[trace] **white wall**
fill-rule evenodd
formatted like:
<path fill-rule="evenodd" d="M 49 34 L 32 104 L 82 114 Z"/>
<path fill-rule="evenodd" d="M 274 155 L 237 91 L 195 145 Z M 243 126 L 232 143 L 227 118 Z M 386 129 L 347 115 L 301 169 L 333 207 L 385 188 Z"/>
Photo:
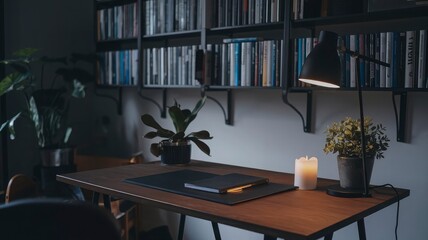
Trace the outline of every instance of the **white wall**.
<path fill-rule="evenodd" d="M 234 126 L 225 125 L 221 110 L 214 102 L 208 101 L 190 128 L 195 130 L 208 129 L 215 138 L 208 142 L 213 156 L 208 157 L 194 147 L 192 158 L 210 161 L 292 173 L 294 169 L 294 159 L 305 155 L 319 157 L 319 177 L 338 179 L 337 169 L 334 155 L 325 155 L 322 151 L 324 143 L 324 128 L 333 121 L 337 121 L 346 116 L 357 116 L 357 97 L 355 93 L 347 92 L 316 92 L 314 98 L 314 133 L 304 133 L 299 117 L 282 102 L 280 90 L 235 90 L 233 94 L 233 110 Z M 387 132 L 392 141 L 384 159 L 376 161 L 372 179 L 373 184 L 390 183 L 398 187 L 411 189 L 410 197 L 402 201 L 400 213 L 399 238 L 404 239 L 424 240 L 428 234 L 427 221 L 428 209 L 425 202 L 428 197 L 428 143 L 428 128 L 427 93 L 409 93 L 408 123 L 410 143 L 395 142 L 396 132 L 390 93 L 378 92 L 364 93 L 366 114 L 387 127 Z M 31 46 L 45 48 L 50 53 L 65 54 L 73 51 L 93 49 L 92 24 L 92 0 L 69 1 L 43 0 L 45 1 L 15 0 L 6 2 L 7 19 L 6 24 L 6 53 L 21 47 Z M 152 158 L 149 152 L 150 141 L 142 138 L 146 130 L 140 121 L 140 115 L 147 112 L 159 117 L 159 111 L 153 104 L 138 97 L 134 89 L 124 89 L 123 116 L 116 115 L 116 107 L 111 100 L 89 96 L 89 102 L 78 105 L 80 132 L 77 141 L 83 152 L 105 155 L 128 156 L 142 150 L 146 158 Z M 396 209 L 395 204 L 367 218 L 366 223 L 368 239 L 393 239 Z M 36 151 L 30 149 L 29 141 L 11 143 L 11 159 L 12 171 L 29 170 L 36 162 Z M 210 222 L 189 218 L 186 223 L 185 239 L 191 240 L 214 239 Z M 168 95 L 168 105 L 172 104 L 175 97 L 183 106 L 192 107 L 200 96 L 198 90 L 169 90 Z M 158 220 L 145 220 L 145 228 L 167 222 L 176 237 L 177 215 L 162 211 L 158 212 L 152 209 L 144 209 Z M 220 225 L 221 232 L 223 239 L 262 239 L 262 235 Z M 358 239 L 357 228 L 355 224 L 335 233 L 334 239 L 343 240 Z M 161 99 L 159 90 L 144 90 L 143 94 L 159 101 Z M 292 95 L 290 100 L 303 110 L 303 96 Z M 225 95 L 221 93 L 209 93 L 215 96 L 225 104 Z M 168 118 L 159 121 L 172 126 Z M 21 128 L 19 133 L 27 134 L 28 129 Z M 114 95 L 114 91 L 107 90 L 102 92 Z M 46 6 L 40 7 L 43 2 Z"/>

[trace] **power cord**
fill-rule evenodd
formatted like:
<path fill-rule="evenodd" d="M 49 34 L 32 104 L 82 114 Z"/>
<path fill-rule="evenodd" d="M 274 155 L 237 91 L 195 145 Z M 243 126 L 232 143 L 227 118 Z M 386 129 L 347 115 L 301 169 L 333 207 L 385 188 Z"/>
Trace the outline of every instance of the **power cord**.
<path fill-rule="evenodd" d="M 382 184 L 384 185 L 379 185 L 371 186 L 370 189 L 373 189 L 387 187 L 391 187 L 395 193 L 396 194 L 397 202 L 396 220 L 395 229 L 395 240 L 398 240 L 398 223 L 399 217 L 400 201 L 399 194 L 395 187 L 391 184 Z"/>

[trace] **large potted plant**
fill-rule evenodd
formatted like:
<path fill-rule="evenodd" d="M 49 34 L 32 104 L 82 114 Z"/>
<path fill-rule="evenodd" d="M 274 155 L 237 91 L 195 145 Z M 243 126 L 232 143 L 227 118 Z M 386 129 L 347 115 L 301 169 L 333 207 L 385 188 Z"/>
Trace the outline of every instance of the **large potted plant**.
<path fill-rule="evenodd" d="M 69 141 L 72 132 L 72 128 L 67 121 L 71 98 L 81 98 L 85 97 L 85 88 L 84 84 L 93 81 L 93 76 L 87 71 L 76 66 L 82 61 L 92 65 L 95 59 L 94 55 L 74 54 L 68 57 L 51 58 L 46 56 L 42 57 L 36 57 L 37 49 L 29 48 L 25 48 L 14 53 L 14 58 L 1 61 L 1 63 L 5 64 L 11 67 L 13 71 L 0 81 L 0 96 L 9 92 L 14 91 L 19 92 L 25 101 L 25 105 L 21 111 L 1 125 L 0 130 L 8 128 L 11 139 L 15 139 L 14 122 L 19 117 L 23 117 L 31 121 L 34 128 L 41 154 L 41 166 L 58 166 L 64 164 L 72 164 L 74 153 L 74 147 L 70 146 Z M 45 75 L 45 68 L 52 65 L 55 65 L 54 77 L 49 81 Z M 36 76 L 34 69 L 40 67 L 40 75 Z"/>
<path fill-rule="evenodd" d="M 189 125 L 196 117 L 198 113 L 205 103 L 207 97 L 202 97 L 197 103 L 192 111 L 188 109 L 181 109 L 181 106 L 175 101 L 174 105 L 168 108 L 168 113 L 174 125 L 175 131 L 169 130 L 162 127 L 158 123 L 151 115 L 145 114 L 141 116 L 141 120 L 145 125 L 155 129 L 157 131 L 151 131 L 144 135 L 145 138 L 152 139 L 156 137 L 160 137 L 164 139 L 159 142 L 151 144 L 150 150 L 152 154 L 156 156 L 156 157 L 161 156 L 161 162 L 165 164 L 186 164 L 190 162 L 191 148 L 191 142 L 194 142 L 199 149 L 206 154 L 210 156 L 210 148 L 202 140 L 213 139 L 209 132 L 205 130 L 203 130 L 186 134 L 186 131 Z"/>
<path fill-rule="evenodd" d="M 325 153 L 338 153 L 337 159 L 339 173 L 340 185 L 341 187 L 347 189 L 362 189 L 364 186 L 362 161 L 361 157 L 362 153 L 361 138 L 360 120 L 347 117 L 341 121 L 332 123 L 326 130 L 326 143 L 323 149 Z M 384 158 L 383 152 L 386 151 L 389 146 L 389 140 L 385 132 L 385 128 L 380 124 L 374 124 L 371 118 L 365 118 L 364 121 L 366 144 L 366 167 L 368 175 L 368 183 L 370 183 L 371 176 L 375 158 Z"/>

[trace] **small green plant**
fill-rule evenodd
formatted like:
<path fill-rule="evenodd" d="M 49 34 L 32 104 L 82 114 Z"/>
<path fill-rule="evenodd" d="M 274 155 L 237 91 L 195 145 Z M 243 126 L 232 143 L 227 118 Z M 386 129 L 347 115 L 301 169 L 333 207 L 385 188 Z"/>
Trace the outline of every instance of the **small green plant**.
<path fill-rule="evenodd" d="M 167 141 L 178 144 L 186 143 L 190 141 L 194 142 L 200 150 L 209 156 L 210 154 L 210 148 L 201 140 L 205 140 L 212 139 L 209 132 L 205 130 L 203 130 L 196 132 L 192 132 L 188 134 L 185 133 L 189 125 L 196 117 L 201 108 L 205 105 L 206 97 L 202 97 L 197 103 L 192 111 L 188 109 L 181 109 L 181 106 L 175 100 L 174 106 L 168 107 L 168 113 L 174 125 L 175 131 L 169 130 L 162 127 L 158 123 L 151 115 L 147 114 L 142 115 L 141 118 L 142 121 L 145 125 L 155 129 L 157 131 L 150 131 L 144 135 L 145 138 L 152 139 L 156 137 L 160 137 L 165 139 L 162 141 Z M 151 153 L 157 157 L 161 155 L 162 151 L 159 143 L 152 143 L 150 149 Z"/>
<path fill-rule="evenodd" d="M 337 153 L 342 156 L 361 157 L 362 150 L 361 143 L 361 137 L 360 120 L 358 120 L 348 117 L 339 122 L 335 122 L 326 129 L 326 143 L 324 149 L 323 149 L 325 153 Z M 377 159 L 384 158 L 383 153 L 389 146 L 388 142 L 390 141 L 385 133 L 385 128 L 380 124 L 373 124 L 372 119 L 370 118 L 364 118 L 364 124 L 366 140 L 366 154 L 369 156 L 375 156 Z"/>

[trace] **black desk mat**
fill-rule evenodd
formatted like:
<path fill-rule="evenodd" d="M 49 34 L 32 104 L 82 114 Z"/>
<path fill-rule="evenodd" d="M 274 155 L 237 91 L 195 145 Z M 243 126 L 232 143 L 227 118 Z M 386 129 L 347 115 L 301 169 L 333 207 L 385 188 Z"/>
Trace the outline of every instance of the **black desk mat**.
<path fill-rule="evenodd" d="M 277 193 L 296 189 L 296 186 L 274 183 L 269 182 L 269 183 L 251 187 L 243 190 L 243 191 L 235 193 L 229 193 L 223 194 L 213 193 L 192 189 L 184 187 L 184 183 L 187 182 L 218 176 L 215 174 L 191 170 L 181 170 L 177 171 L 140 177 L 127 179 L 124 180 L 125 182 L 174 193 L 206 200 L 229 205 L 233 205 L 239 203 L 259 198 Z"/>

